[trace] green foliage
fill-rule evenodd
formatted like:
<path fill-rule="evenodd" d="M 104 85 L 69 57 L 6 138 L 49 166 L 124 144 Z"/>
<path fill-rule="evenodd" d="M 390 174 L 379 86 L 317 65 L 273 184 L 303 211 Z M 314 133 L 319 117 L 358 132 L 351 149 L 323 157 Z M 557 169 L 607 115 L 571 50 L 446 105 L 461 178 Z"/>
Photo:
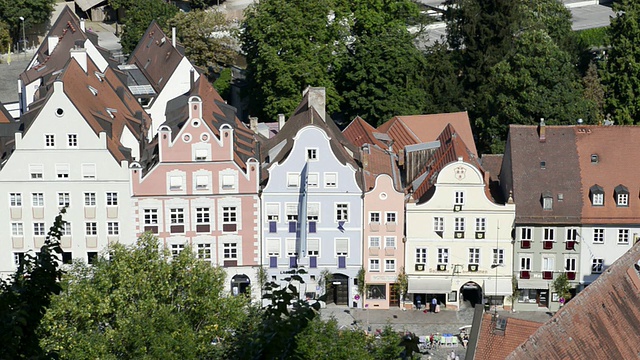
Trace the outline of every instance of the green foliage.
<path fill-rule="evenodd" d="M 608 36 L 609 32 L 609 27 L 602 27 L 596 28 L 588 29 L 577 31 L 577 35 L 581 43 L 586 47 L 590 48 L 599 47 L 603 47 L 607 45 L 610 41 Z"/>
<path fill-rule="evenodd" d="M 248 95 L 252 100 L 250 112 L 264 119 L 274 119 L 278 113 L 290 113 L 300 101 L 300 93 L 308 86 L 325 86 L 327 93 L 327 113 L 332 114 L 339 112 L 349 117 L 361 115 L 374 125 L 385 120 L 392 114 L 422 111 L 424 94 L 416 84 L 422 59 L 412 43 L 413 39 L 407 31 L 407 24 L 419 22 L 421 18 L 416 4 L 408 0 L 361 0 L 355 1 L 333 0 L 308 1 L 300 0 L 265 0 L 253 5 L 247 9 L 243 26 L 242 45 L 248 61 Z"/>
<path fill-rule="evenodd" d="M 398 359 L 405 348 L 401 346 L 400 335 L 396 332 L 387 324 L 382 330 L 378 337 L 372 340 L 373 349 L 371 351 L 372 359 L 379 360 Z"/>
<path fill-rule="evenodd" d="M 598 70 L 595 63 L 591 62 L 589 65 L 586 73 L 582 80 L 584 91 L 584 98 L 593 104 L 593 114 L 590 115 L 594 122 L 599 124 L 604 121 L 604 111 L 605 93 L 599 77 Z"/>
<path fill-rule="evenodd" d="M 405 267 L 402 267 L 397 277 L 396 283 L 393 285 L 395 289 L 399 292 L 400 298 L 400 299 L 404 299 L 408 291 L 408 277 L 405 271 Z"/>
<path fill-rule="evenodd" d="M 140 40 L 143 36 L 150 23 L 155 20 L 159 24 L 161 28 L 165 28 L 167 21 L 173 17 L 178 11 L 177 7 L 169 3 L 162 0 L 109 0 L 109 4 L 115 9 L 122 7 L 126 10 L 126 16 L 124 22 L 124 26 L 120 42 L 123 48 L 124 53 L 129 53 L 133 51 Z"/>
<path fill-rule="evenodd" d="M 4 54 L 8 52 L 8 51 L 11 47 L 12 43 L 10 35 L 9 28 L 8 24 L 1 20 L 0 21 L 0 53 Z"/>
<path fill-rule="evenodd" d="M 617 124 L 636 124 L 640 118 L 640 49 L 638 45 L 640 41 L 640 2 L 633 0 L 623 0 L 618 3 L 614 3 L 613 8 L 616 17 L 612 18 L 609 30 L 610 47 L 603 77 L 606 91 L 605 104 L 606 113 L 610 113 Z"/>
<path fill-rule="evenodd" d="M 360 360 L 371 359 L 368 344 L 369 340 L 364 332 L 360 330 L 349 330 L 343 331 L 339 330 L 337 321 L 334 319 L 324 322 L 316 318 L 310 322 L 308 326 L 300 333 L 296 336 L 295 341 L 297 345 L 294 354 L 292 358 L 297 359 L 338 360 Z"/>
<path fill-rule="evenodd" d="M 108 259 L 101 259 L 91 267 L 77 262 L 64 279 L 64 291 L 53 299 L 51 308 L 46 315 L 41 328 L 43 336 L 42 344 L 45 349 L 58 352 L 61 359 L 142 359 L 146 358 L 181 359 L 224 358 L 224 353 L 231 347 L 240 324 L 244 322 L 247 316 L 248 299 L 242 296 L 236 297 L 230 296 L 225 290 L 225 274 L 224 270 L 197 259 L 190 249 L 186 249 L 176 258 L 172 259 L 167 251 L 158 251 L 160 244 L 155 237 L 145 233 L 134 246 L 115 245 L 109 249 Z"/>
<path fill-rule="evenodd" d="M 57 254 L 61 254 L 60 239 L 62 235 L 64 223 L 62 219 L 64 208 L 56 218 L 40 251 L 34 255 L 26 253 L 16 272 L 8 279 L 0 281 L 0 343 L 0 359 L 23 359 L 52 358 L 54 353 L 47 354 L 40 344 L 40 340 L 37 329 L 44 316 L 51 302 L 51 296 L 59 293 L 61 289 L 59 281 L 62 275 Z"/>
<path fill-rule="evenodd" d="M 359 270 L 356 278 L 358 282 L 357 288 L 358 290 L 358 294 L 362 297 L 364 297 L 367 289 L 367 286 L 365 280 L 366 270 L 362 266 L 360 270 Z"/>
<path fill-rule="evenodd" d="M 35 25 L 46 23 L 49 19 L 51 13 L 57 0 L 0 0 L 0 20 L 8 25 L 12 39 L 16 40 L 22 38 L 22 22 L 19 17 L 24 17 L 24 26 L 26 31 Z M 37 39 L 30 39 L 34 41 Z"/>
<path fill-rule="evenodd" d="M 570 294 L 571 287 L 568 279 L 566 273 L 562 273 L 553 281 L 552 285 L 554 289 L 558 294 L 559 298 L 565 299 L 565 301 L 571 299 L 571 292 Z"/>
<path fill-rule="evenodd" d="M 172 27 L 176 27 L 178 40 L 185 45 L 185 54 L 193 64 L 202 68 L 208 73 L 212 70 L 215 72 L 220 72 L 222 67 L 232 64 L 237 53 L 235 49 L 237 46 L 236 31 L 233 30 L 231 24 L 221 12 L 215 11 L 194 10 L 189 12 L 179 12 L 172 18 L 168 20 L 165 28 L 165 33 Z"/>

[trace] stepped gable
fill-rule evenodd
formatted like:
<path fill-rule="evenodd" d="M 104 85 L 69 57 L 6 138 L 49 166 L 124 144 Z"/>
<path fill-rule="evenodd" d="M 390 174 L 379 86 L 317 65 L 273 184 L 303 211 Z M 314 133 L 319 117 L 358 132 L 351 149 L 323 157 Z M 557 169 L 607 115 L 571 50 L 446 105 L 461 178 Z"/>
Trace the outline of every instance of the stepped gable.
<path fill-rule="evenodd" d="M 640 216 L 640 202 L 637 197 L 640 192 L 640 185 L 638 181 L 640 177 L 640 168 L 634 165 L 640 163 L 640 126 L 597 126 L 575 126 L 573 129 L 575 133 L 580 170 L 582 194 L 582 224 L 624 224 L 637 223 Z M 626 188 L 629 193 L 629 200 L 627 206 L 618 206 L 615 196 L 615 189 L 620 186 Z M 593 206 L 591 202 L 591 189 L 596 186 L 600 187 L 604 192 L 604 202 L 602 206 Z"/>
<path fill-rule="evenodd" d="M 153 88 L 156 93 L 160 93 L 180 63 L 184 56 L 176 47 L 172 46 L 172 39 L 165 34 L 154 19 L 149 26 L 134 50 L 129 57 L 128 64 L 136 65 Z"/>
<path fill-rule="evenodd" d="M 189 117 L 188 112 L 188 99 L 192 96 L 197 96 L 201 98 L 202 102 L 202 110 L 203 120 L 218 138 L 220 135 L 219 128 L 224 124 L 231 126 L 234 131 L 234 159 L 241 168 L 246 169 L 246 162 L 251 158 L 257 158 L 256 153 L 256 145 L 255 134 L 243 123 L 236 117 L 236 109 L 226 103 L 212 85 L 205 77 L 201 76 L 196 81 L 192 89 L 187 93 L 179 97 L 168 102 L 166 112 L 167 120 L 164 125 L 169 126 L 172 130 L 172 141 L 177 136 L 180 130 Z"/>
<path fill-rule="evenodd" d="M 402 157 L 403 148 L 408 145 L 412 145 L 421 143 L 434 141 L 449 123 L 453 125 L 464 142 L 472 153 L 477 157 L 477 152 L 467 112 L 457 112 L 453 113 L 448 113 L 421 115 L 403 116 L 397 116 L 386 122 L 378 127 L 378 131 L 388 134 L 393 140 L 393 150 Z"/>
<path fill-rule="evenodd" d="M 429 190 L 433 187 L 437 179 L 439 172 L 449 163 L 456 161 L 460 158 L 464 161 L 474 166 L 484 173 L 483 169 L 480 165 L 477 158 L 473 152 L 469 149 L 452 124 L 447 124 L 436 140 L 440 141 L 440 146 L 435 152 L 423 170 L 421 175 L 408 187 L 413 189 L 413 198 L 417 201 L 421 203 L 428 200 L 430 192 Z"/>
<path fill-rule="evenodd" d="M 353 120 L 342 132 L 347 139 L 353 144 L 357 147 L 361 147 L 365 144 L 377 145 L 381 148 L 385 148 L 387 147 L 384 143 L 374 136 L 374 133 L 379 133 L 378 130 L 365 121 L 360 117 L 356 116 Z"/>
<path fill-rule="evenodd" d="M 637 359 L 640 355 L 640 344 L 638 333 L 638 324 L 640 324 L 640 254 L 640 243 L 638 243 L 609 267 L 592 283 L 579 293 L 563 307 L 548 321 L 543 325 L 525 342 L 515 349 L 506 359 L 510 360 L 559 359 Z"/>
<path fill-rule="evenodd" d="M 144 135 L 151 124 L 151 120 L 126 87 L 121 82 L 113 70 L 109 68 L 102 74 L 91 60 L 87 57 L 87 69 L 86 73 L 74 59 L 70 60 L 68 65 L 59 78 L 65 85 L 64 92 L 98 136 L 99 132 L 105 132 L 107 136 L 107 147 L 116 160 L 121 161 L 125 160 L 132 161 L 130 151 L 121 144 L 120 138 L 127 127 L 142 145 L 144 141 Z"/>
<path fill-rule="evenodd" d="M 538 223 L 574 224 L 580 221 L 583 201 L 582 191 L 578 185 L 580 177 L 580 168 L 576 145 L 576 135 L 573 126 L 551 126 L 543 125 L 542 137 L 537 126 L 529 125 L 510 125 L 509 136 L 504 160 L 508 158 L 511 164 L 511 173 L 501 175 L 501 182 L 506 185 L 512 184 L 513 198 L 516 205 L 516 224 Z M 551 210 L 544 210 L 542 204 L 543 195 L 552 197 L 553 205 Z M 561 193 L 562 201 L 557 197 Z M 503 164 L 503 169 L 508 170 Z"/>

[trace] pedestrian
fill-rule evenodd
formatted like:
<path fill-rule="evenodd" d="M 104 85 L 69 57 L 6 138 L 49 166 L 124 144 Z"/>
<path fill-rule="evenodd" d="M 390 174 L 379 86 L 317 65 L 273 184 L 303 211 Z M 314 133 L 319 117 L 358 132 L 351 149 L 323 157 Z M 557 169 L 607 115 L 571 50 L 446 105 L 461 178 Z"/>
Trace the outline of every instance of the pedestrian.
<path fill-rule="evenodd" d="M 456 351 L 452 350 L 450 356 L 449 356 L 451 360 L 455 360 L 456 356 L 455 352 Z"/>
<path fill-rule="evenodd" d="M 431 302 L 431 312 L 435 313 L 436 311 L 436 306 L 438 303 L 437 299 L 434 297 Z"/>
<path fill-rule="evenodd" d="M 417 295 L 416 298 L 416 306 L 419 311 L 421 308 L 421 303 L 422 305 L 421 301 L 422 299 L 420 295 Z"/>

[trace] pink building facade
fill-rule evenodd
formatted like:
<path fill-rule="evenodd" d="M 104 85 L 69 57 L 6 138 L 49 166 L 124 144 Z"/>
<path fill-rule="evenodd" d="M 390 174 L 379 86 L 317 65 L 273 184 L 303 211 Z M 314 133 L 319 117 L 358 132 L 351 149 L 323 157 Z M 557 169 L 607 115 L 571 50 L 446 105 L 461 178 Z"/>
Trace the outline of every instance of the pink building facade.
<path fill-rule="evenodd" d="M 258 197 L 259 169 L 258 162 L 253 156 L 254 143 L 252 132 L 235 118 L 230 118 L 219 95 L 204 80 L 197 83 L 186 104 L 171 104 L 177 109 L 176 113 L 189 114 L 170 119 L 158 129 L 158 134 L 142 162 L 131 166 L 131 177 L 136 234 L 150 232 L 157 235 L 174 256 L 189 247 L 201 258 L 226 269 L 228 276 L 229 291 L 234 294 L 245 293 L 252 286 L 258 286 L 255 278 L 260 248 L 258 225 L 260 201 Z"/>

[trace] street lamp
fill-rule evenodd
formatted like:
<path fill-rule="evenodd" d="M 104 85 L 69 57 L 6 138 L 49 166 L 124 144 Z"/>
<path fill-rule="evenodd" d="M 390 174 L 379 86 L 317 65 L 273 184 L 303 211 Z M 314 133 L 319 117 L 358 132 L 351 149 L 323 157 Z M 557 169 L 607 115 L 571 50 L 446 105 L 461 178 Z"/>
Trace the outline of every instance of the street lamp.
<path fill-rule="evenodd" d="M 24 17 L 20 16 L 19 19 L 21 20 L 22 24 L 22 41 L 27 41 L 26 40 L 25 31 L 25 26 Z M 24 46 L 24 42 L 23 43 L 23 50 L 27 51 L 26 50 L 26 46 Z M 20 46 L 19 45 L 18 50 L 20 50 Z"/>

